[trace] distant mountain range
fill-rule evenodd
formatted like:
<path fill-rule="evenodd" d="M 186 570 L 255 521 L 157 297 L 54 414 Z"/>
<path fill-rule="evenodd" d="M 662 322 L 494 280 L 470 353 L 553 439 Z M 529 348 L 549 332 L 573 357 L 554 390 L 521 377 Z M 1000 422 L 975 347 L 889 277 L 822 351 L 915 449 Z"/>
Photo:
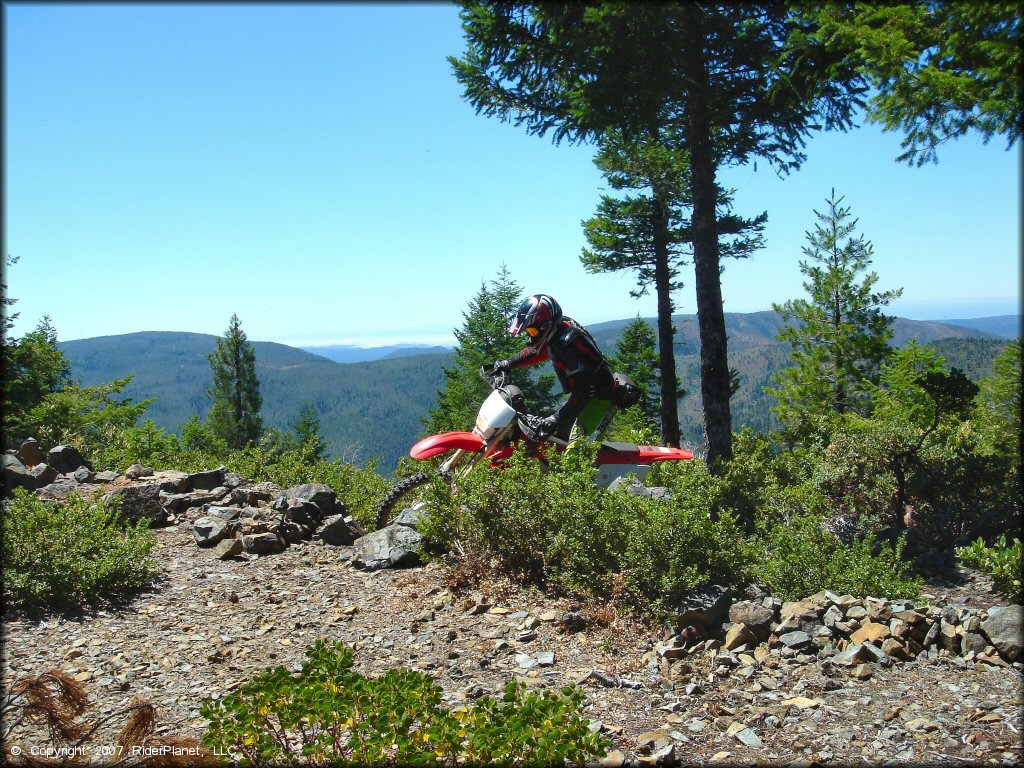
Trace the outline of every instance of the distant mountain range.
<path fill-rule="evenodd" d="M 363 350 L 377 357 L 354 362 L 336 362 L 318 353 L 270 342 L 254 342 L 263 403 L 264 424 L 288 430 L 305 402 L 316 410 L 332 454 L 358 463 L 377 456 L 381 473 L 389 474 L 422 431 L 422 419 L 436 403 L 436 394 L 443 385 L 443 366 L 451 364 L 452 354 L 447 348 L 401 345 Z M 217 337 L 196 333 L 145 332 L 63 342 L 59 345 L 71 363 L 73 374 L 83 385 L 91 386 L 134 374 L 126 393 L 136 401 L 156 397 L 146 415 L 167 431 L 175 431 L 193 415 L 205 416 L 210 406 L 206 394 L 211 378 L 208 358 Z M 782 320 L 773 311 L 746 314 L 726 313 L 731 365 L 740 373 L 741 389 L 732 401 L 735 428 L 748 424 L 759 431 L 776 427 L 770 401 L 761 391 L 773 375 L 787 365 L 788 347 L 773 340 Z M 1006 344 L 1005 328 L 1019 327 L 1019 317 L 974 319 L 982 328 L 969 328 L 964 320 L 956 324 L 897 319 L 893 325 L 897 345 L 912 337 L 935 345 L 946 357 L 948 365 L 959 367 L 976 379 L 990 372 L 993 359 Z M 679 404 L 683 435 L 694 443 L 700 440 L 699 353 L 696 317 L 689 314 L 674 317 L 676 332 L 674 348 L 681 381 L 689 393 Z M 620 320 L 588 326 L 602 350 L 613 354 L 622 330 L 631 320 Z"/>
<path fill-rule="evenodd" d="M 452 351 L 451 347 L 416 344 L 400 344 L 394 345 L 371 347 L 363 347 L 351 345 L 329 345 L 300 347 L 305 351 L 339 363 L 368 362 L 383 359 L 396 359 L 406 357 L 437 354 L 445 354 Z"/>
<path fill-rule="evenodd" d="M 957 319 L 941 320 L 942 323 L 954 326 L 959 326 L 987 332 L 1008 339 L 1017 339 L 1022 337 L 1021 315 L 1002 315 L 988 317 L 964 319 Z"/>

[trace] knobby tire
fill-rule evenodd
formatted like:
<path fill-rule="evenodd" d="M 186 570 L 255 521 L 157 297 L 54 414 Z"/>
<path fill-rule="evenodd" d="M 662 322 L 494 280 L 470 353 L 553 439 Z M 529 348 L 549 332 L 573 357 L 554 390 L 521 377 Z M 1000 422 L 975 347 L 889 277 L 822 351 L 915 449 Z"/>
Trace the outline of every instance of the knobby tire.
<path fill-rule="evenodd" d="M 391 489 L 378 506 L 375 523 L 378 530 L 389 524 L 392 515 L 402 497 L 430 480 L 430 476 L 422 471 L 406 478 Z"/>

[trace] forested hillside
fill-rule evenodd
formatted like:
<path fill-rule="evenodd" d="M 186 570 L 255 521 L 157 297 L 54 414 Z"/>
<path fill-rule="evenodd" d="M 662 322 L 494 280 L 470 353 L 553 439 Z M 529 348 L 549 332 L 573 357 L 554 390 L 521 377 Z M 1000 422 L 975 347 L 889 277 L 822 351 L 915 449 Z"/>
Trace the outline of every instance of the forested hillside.
<path fill-rule="evenodd" d="M 304 403 L 312 405 L 320 419 L 322 432 L 332 455 L 360 462 L 377 457 L 383 458 L 382 471 L 390 472 L 422 426 L 420 419 L 432 403 L 442 382 L 442 366 L 448 355 L 426 355 L 343 365 L 289 346 L 268 342 L 254 342 L 257 368 L 263 400 L 262 414 L 265 425 L 287 430 Z M 213 350 L 216 336 L 190 333 L 148 332 L 65 342 L 59 344 L 72 365 L 73 375 L 88 387 L 133 373 L 135 377 L 124 393 L 136 400 L 157 398 L 146 413 L 160 427 L 174 432 L 193 415 L 205 416 L 210 406 L 205 392 L 212 379 L 207 355 Z"/>
<path fill-rule="evenodd" d="M 254 342 L 263 402 L 264 425 L 288 430 L 305 402 L 315 409 L 331 454 L 362 463 L 371 458 L 381 459 L 379 470 L 388 475 L 422 431 L 422 417 L 435 405 L 437 392 L 443 385 L 442 367 L 450 363 L 451 354 L 426 354 L 342 364 L 305 351 L 272 342 Z M 134 373 L 126 394 L 136 400 L 157 398 L 146 413 L 160 427 L 174 432 L 193 415 L 205 416 L 210 406 L 205 392 L 212 379 L 208 361 L 216 336 L 188 333 L 148 332 L 63 342 L 59 345 L 71 362 L 74 377 L 89 387 Z M 726 314 L 730 344 L 730 364 L 739 374 L 740 388 L 732 401 L 736 430 L 747 424 L 759 432 L 779 427 L 763 390 L 772 376 L 787 365 L 788 349 L 773 338 L 782 321 L 775 312 Z M 991 364 L 1006 342 L 969 328 L 899 319 L 893 324 L 898 345 L 913 337 L 934 344 L 950 365 L 963 369 L 973 381 L 991 372 Z M 680 400 L 680 424 L 684 440 L 696 443 L 701 437 L 697 327 L 693 315 L 675 316 L 676 338 L 675 351 L 680 379 L 688 394 Z M 592 325 L 591 330 L 603 350 L 612 354 L 627 320 Z"/>

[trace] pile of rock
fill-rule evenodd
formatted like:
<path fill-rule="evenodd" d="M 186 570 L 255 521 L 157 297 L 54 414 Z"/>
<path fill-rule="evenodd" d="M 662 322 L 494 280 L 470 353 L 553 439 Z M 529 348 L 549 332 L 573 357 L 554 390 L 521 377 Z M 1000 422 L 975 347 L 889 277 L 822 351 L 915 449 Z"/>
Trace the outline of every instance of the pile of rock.
<path fill-rule="evenodd" d="M 99 478 L 89 462 L 85 460 L 77 449 L 68 445 L 57 446 L 48 451 L 44 451 L 37 441 L 31 438 L 24 441 L 18 449 L 8 449 L 3 456 L 4 489 L 22 488 L 33 491 L 55 484 L 66 485 L 90 484 L 96 481 L 112 480 L 116 473 L 98 473 L 104 477 Z"/>
<path fill-rule="evenodd" d="M 668 669 L 673 661 L 697 652 L 713 651 L 725 669 L 753 669 L 767 652 L 806 661 L 817 660 L 849 668 L 855 677 L 871 677 L 873 665 L 947 657 L 960 666 L 972 663 L 1006 666 L 1024 659 L 1024 606 L 998 606 L 986 610 L 972 607 L 915 605 L 912 601 L 854 597 L 823 591 L 803 600 L 787 602 L 768 595 L 732 603 L 726 588 L 709 587 L 693 601 L 699 606 L 682 610 L 681 631 L 656 647 L 650 661 Z"/>

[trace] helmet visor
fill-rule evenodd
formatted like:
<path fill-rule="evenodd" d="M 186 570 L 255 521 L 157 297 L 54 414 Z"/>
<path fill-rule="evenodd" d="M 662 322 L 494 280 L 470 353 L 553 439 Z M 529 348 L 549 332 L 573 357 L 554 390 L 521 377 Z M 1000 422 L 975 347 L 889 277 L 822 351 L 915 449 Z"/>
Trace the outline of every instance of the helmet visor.
<path fill-rule="evenodd" d="M 539 329 L 535 327 L 531 326 L 525 329 L 526 333 L 532 338 L 535 338 L 539 333 Z"/>

